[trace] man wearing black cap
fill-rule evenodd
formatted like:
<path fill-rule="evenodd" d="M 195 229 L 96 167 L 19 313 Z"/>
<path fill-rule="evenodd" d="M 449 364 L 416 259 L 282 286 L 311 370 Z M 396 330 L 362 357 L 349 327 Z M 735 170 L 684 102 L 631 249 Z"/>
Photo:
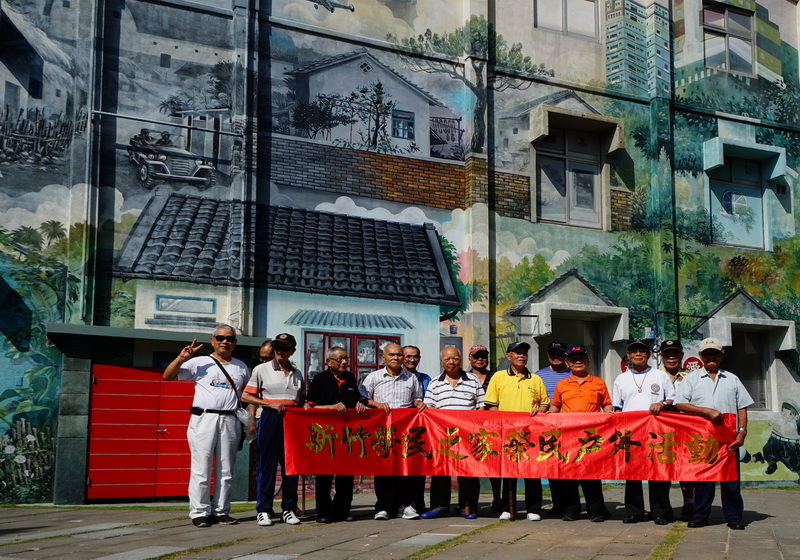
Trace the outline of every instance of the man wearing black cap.
<path fill-rule="evenodd" d="M 549 344 L 547 350 L 547 354 L 549 366 L 539 370 L 535 374 L 541 377 L 545 385 L 548 396 L 552 402 L 554 390 L 557 384 L 562 380 L 570 376 L 570 371 L 565 361 L 565 353 L 567 349 L 566 343 L 559 341 L 554 341 Z M 549 479 L 549 484 L 551 495 L 552 507 L 548 513 L 549 516 L 555 516 L 559 517 L 564 515 L 565 507 L 562 498 L 565 495 L 563 489 L 565 481 L 561 479 Z"/>
<path fill-rule="evenodd" d="M 682 368 L 683 358 L 684 354 L 681 342 L 675 339 L 670 339 L 662 342 L 660 348 L 660 354 L 662 362 L 662 368 L 670 377 L 676 393 L 679 386 L 688 372 Z M 683 498 L 683 504 L 681 510 L 681 516 L 682 520 L 687 520 L 692 517 L 694 510 L 694 487 L 692 482 L 679 482 Z"/>
<path fill-rule="evenodd" d="M 299 475 L 285 475 L 283 417 L 286 406 L 300 406 L 303 399 L 303 378 L 301 372 L 290 364 L 290 358 L 296 350 L 296 340 L 290 333 L 281 333 L 272 340 L 274 359 L 256 367 L 242 397 L 243 402 L 263 407 L 259 423 L 257 439 L 260 451 L 257 480 L 257 523 L 261 526 L 272 526 L 273 504 L 278 464 L 281 464 L 282 474 L 282 518 L 285 523 L 295 525 L 300 523 L 294 512 L 298 499 L 297 487 Z"/>
<path fill-rule="evenodd" d="M 675 397 L 675 392 L 668 375 L 663 371 L 650 367 L 648 363 L 651 353 L 648 343 L 643 339 L 633 339 L 628 346 L 627 357 L 631 367 L 616 378 L 612 393 L 612 403 L 615 411 L 647 411 L 657 416 L 663 409 L 672 405 Z M 663 525 L 674 521 L 674 516 L 669 498 L 670 481 L 648 481 L 651 514 L 656 524 Z M 624 500 L 627 514 L 622 523 L 637 523 L 645 520 L 644 500 L 641 480 L 627 480 Z"/>
<path fill-rule="evenodd" d="M 506 355 L 510 365 L 509 370 L 497 371 L 492 378 L 486 394 L 485 403 L 490 410 L 517 412 L 527 412 L 532 416 L 548 410 L 550 402 L 543 381 L 539 376 L 527 370 L 529 343 L 517 341 L 508 345 Z M 528 521 L 541 521 L 542 499 L 542 487 L 540 479 L 525 479 L 525 502 Z M 504 520 L 513 520 L 516 507 L 516 478 L 504 479 L 503 496 L 505 508 L 499 519 Z"/>

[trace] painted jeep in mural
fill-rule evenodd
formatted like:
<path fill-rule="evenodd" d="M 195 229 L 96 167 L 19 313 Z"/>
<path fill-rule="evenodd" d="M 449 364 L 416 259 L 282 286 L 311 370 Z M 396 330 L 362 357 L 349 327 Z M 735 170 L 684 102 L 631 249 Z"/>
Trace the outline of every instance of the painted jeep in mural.
<path fill-rule="evenodd" d="M 184 142 L 183 137 L 170 132 L 151 129 L 141 129 L 140 133 L 132 137 L 127 148 L 129 160 L 132 164 L 138 166 L 138 176 L 140 181 L 145 187 L 150 188 L 163 181 L 176 181 L 203 185 L 207 188 L 214 186 L 216 182 L 215 169 L 210 161 L 183 148 Z"/>

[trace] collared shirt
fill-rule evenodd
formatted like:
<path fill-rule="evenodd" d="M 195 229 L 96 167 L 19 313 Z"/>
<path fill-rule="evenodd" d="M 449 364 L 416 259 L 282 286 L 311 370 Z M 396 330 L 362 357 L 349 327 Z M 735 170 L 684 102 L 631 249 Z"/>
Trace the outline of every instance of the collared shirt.
<path fill-rule="evenodd" d="M 675 391 L 668 374 L 652 367 L 643 372 L 635 372 L 629 369 L 622 373 L 615 379 L 612 391 L 612 405 L 624 412 L 631 411 L 647 411 L 652 404 L 666 400 L 674 401 Z"/>
<path fill-rule="evenodd" d="M 603 408 L 611 405 L 611 399 L 605 382 L 599 377 L 587 375 L 583 383 L 578 383 L 572 375 L 558 382 L 554 391 L 552 405 L 558 407 L 560 411 L 565 413 L 588 412 L 602 412 Z"/>
<path fill-rule="evenodd" d="M 486 375 L 482 383 L 482 388 L 486 391 L 493 376 L 495 372 L 491 371 L 487 369 Z M 474 369 L 471 369 L 467 372 L 469 373 L 477 378 L 477 374 L 475 373 Z"/>
<path fill-rule="evenodd" d="M 388 403 L 390 408 L 409 408 L 414 406 L 414 402 L 423 399 L 421 386 L 416 376 L 403 368 L 397 376 L 394 376 L 384 367 L 369 374 L 362 383 L 360 390 L 362 396 L 375 402 Z"/>
<path fill-rule="evenodd" d="M 452 386 L 447 376 L 444 372 L 430 384 L 424 398 L 424 403 L 439 409 L 470 410 L 475 410 L 482 407 L 485 393 L 477 378 L 461 370 L 461 374 L 455 386 Z"/>
<path fill-rule="evenodd" d="M 714 381 L 703 367 L 685 377 L 679 387 L 675 402 L 676 404 L 687 403 L 702 407 L 711 408 L 723 413 L 735 413 L 755 403 L 744 386 L 736 375 L 720 368 Z"/>
<path fill-rule="evenodd" d="M 557 372 L 553 370 L 551 365 L 536 372 L 536 375 L 542 378 L 546 388 L 548 396 L 552 399 L 553 397 L 555 388 L 560 381 L 569 377 L 571 373 L 570 369 L 567 369 L 563 372 Z"/>
<path fill-rule="evenodd" d="M 423 397 L 425 395 L 431 381 L 431 377 L 428 374 L 418 371 L 414 373 L 414 374 L 419 382 Z"/>
<path fill-rule="evenodd" d="M 239 407 L 239 402 L 242 391 L 250 378 L 250 373 L 245 363 L 233 357 L 230 362 L 222 364 L 236 385 L 235 391 L 232 389 L 223 372 L 210 356 L 197 356 L 188 360 L 181 365 L 177 377 L 181 380 L 190 380 L 194 382 L 195 392 L 193 402 L 193 406 L 206 409 L 223 410 L 234 410 Z"/>
<path fill-rule="evenodd" d="M 244 391 L 276 404 L 293 405 L 299 405 L 303 399 L 303 375 L 297 368 L 292 367 L 290 375 L 286 376 L 276 358 L 269 362 L 260 364 L 254 368 L 252 376 Z"/>
<path fill-rule="evenodd" d="M 535 408 L 549 405 L 550 401 L 542 379 L 537 374 L 531 374 L 526 368 L 522 377 L 516 375 L 512 369 L 497 371 L 492 378 L 486 393 L 485 405 L 492 407 L 497 406 L 499 411 L 524 412 L 530 412 Z"/>
<path fill-rule="evenodd" d="M 307 401 L 311 406 L 330 405 L 341 402 L 348 408 L 354 408 L 361 398 L 354 376 L 351 372 L 343 372 L 341 380 L 337 379 L 331 370 L 328 368 L 315 376 L 309 384 L 308 396 Z"/>

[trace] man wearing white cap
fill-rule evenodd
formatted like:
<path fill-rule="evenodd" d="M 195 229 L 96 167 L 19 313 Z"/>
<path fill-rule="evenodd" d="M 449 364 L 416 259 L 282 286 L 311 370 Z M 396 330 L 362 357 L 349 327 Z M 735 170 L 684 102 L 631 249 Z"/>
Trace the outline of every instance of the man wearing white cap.
<path fill-rule="evenodd" d="M 698 414 L 713 422 L 722 422 L 722 414 L 728 413 L 737 414 L 737 430 L 736 439 L 727 447 L 731 451 L 735 451 L 743 445 L 747 432 L 747 407 L 753 404 L 753 400 L 737 376 L 719 367 L 725 354 L 721 342 L 713 338 L 707 338 L 700 342 L 699 353 L 704 366 L 685 378 L 679 387 L 675 402 L 677 409 L 684 412 Z M 741 495 L 740 480 L 720 482 L 723 512 L 729 528 L 735 530 L 742 530 L 746 527 L 742 522 L 744 505 Z M 695 482 L 695 511 L 687 526 L 693 528 L 707 526 L 715 493 L 715 482 Z"/>

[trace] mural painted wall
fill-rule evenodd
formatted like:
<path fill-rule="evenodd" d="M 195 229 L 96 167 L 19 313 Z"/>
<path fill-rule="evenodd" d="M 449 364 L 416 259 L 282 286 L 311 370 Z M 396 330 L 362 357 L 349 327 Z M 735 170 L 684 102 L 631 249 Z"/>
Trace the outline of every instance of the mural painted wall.
<path fill-rule="evenodd" d="M 757 2 L 536 0 L 532 2 L 453 2 L 445 0 L 283 0 L 227 3 L 142 0 L 99 3 L 89 0 L 4 0 L 0 8 L 0 215 L 0 252 L 3 353 L 0 357 L 1 502 L 81 500 L 58 486 L 86 457 L 90 364 L 156 365 L 168 352 L 158 333 L 203 334 L 222 321 L 255 339 L 291 331 L 303 345 L 296 364 L 312 377 L 326 348 L 342 343 L 352 354 L 360 375 L 377 366 L 381 347 L 393 341 L 421 346 L 423 371 L 436 372 L 439 347 L 487 344 L 499 366 L 507 342 L 523 337 L 533 344 L 531 366 L 544 365 L 543 348 L 554 339 L 588 346 L 596 369 L 609 383 L 619 371 L 627 337 L 682 338 L 690 367 L 700 338 L 714 335 L 728 346 L 728 359 L 756 399 L 742 472 L 746 481 L 797 481 L 798 439 L 797 277 L 798 107 L 797 6 L 782 0 Z"/>

